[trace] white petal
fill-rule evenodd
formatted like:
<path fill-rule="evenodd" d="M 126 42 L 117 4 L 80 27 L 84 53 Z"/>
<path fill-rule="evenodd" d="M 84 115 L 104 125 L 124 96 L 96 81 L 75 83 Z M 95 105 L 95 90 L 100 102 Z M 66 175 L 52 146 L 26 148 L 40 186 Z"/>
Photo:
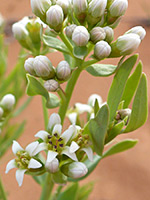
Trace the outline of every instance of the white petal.
<path fill-rule="evenodd" d="M 47 157 L 47 161 L 45 162 L 51 162 L 55 159 L 58 154 L 57 152 L 49 150 L 48 153 Z"/>
<path fill-rule="evenodd" d="M 93 107 L 94 107 L 94 105 L 97 98 L 97 100 L 100 108 L 103 101 L 101 96 L 97 94 L 93 94 L 89 97 L 88 102 L 88 104 Z"/>
<path fill-rule="evenodd" d="M 62 129 L 62 125 L 60 124 L 56 124 L 53 129 L 52 134 L 53 136 L 56 132 L 58 135 L 61 135 Z"/>
<path fill-rule="evenodd" d="M 89 160 L 92 161 L 93 161 L 93 152 L 91 148 L 92 147 L 86 147 L 88 148 L 84 148 L 80 149 L 83 150 L 87 155 Z"/>
<path fill-rule="evenodd" d="M 48 130 L 51 130 L 54 126 L 56 124 L 61 124 L 61 120 L 59 114 L 55 113 L 54 113 L 50 116 L 48 126 Z"/>
<path fill-rule="evenodd" d="M 92 119 L 96 116 L 95 115 L 93 112 L 90 116 L 90 119 Z"/>
<path fill-rule="evenodd" d="M 70 151 L 70 149 L 67 145 L 62 152 L 61 154 L 67 155 L 68 157 L 75 161 L 79 161 L 78 160 L 75 153 L 70 153 L 69 149 Z"/>
<path fill-rule="evenodd" d="M 20 151 L 24 150 L 19 144 L 18 142 L 14 140 L 13 142 L 12 149 L 13 153 L 16 155 L 17 152 Z"/>
<path fill-rule="evenodd" d="M 74 136 L 74 135 L 77 130 L 76 129 L 75 125 L 72 125 L 64 132 L 63 133 L 61 136 L 62 139 L 63 137 L 65 144 Z"/>
<path fill-rule="evenodd" d="M 50 162 L 46 162 L 45 167 L 50 173 L 56 173 L 59 169 L 59 162 L 57 158 L 54 158 L 54 160 Z"/>
<path fill-rule="evenodd" d="M 22 170 L 24 169 L 18 169 L 16 172 L 16 179 L 19 185 L 20 186 L 21 186 L 23 182 L 24 174 L 27 170 L 27 169 Z"/>
<path fill-rule="evenodd" d="M 43 142 L 44 143 L 40 143 L 37 147 L 32 154 L 34 156 L 40 152 L 46 150 L 47 148 L 47 144 Z"/>
<path fill-rule="evenodd" d="M 29 170 L 30 168 L 35 169 L 42 167 L 42 164 L 36 160 L 32 158 L 31 158 L 28 165 Z"/>
<path fill-rule="evenodd" d="M 73 132 L 72 138 L 71 139 L 75 138 L 78 132 L 81 128 L 81 127 L 74 124 L 73 124 L 69 126 L 70 130 L 71 128 Z"/>
<path fill-rule="evenodd" d="M 27 146 L 25 149 L 32 158 L 33 154 L 33 153 L 35 149 L 36 149 L 39 144 L 39 143 L 40 142 L 36 141 L 34 142 L 33 142 L 28 145 Z"/>
<path fill-rule="evenodd" d="M 81 114 L 85 112 L 91 113 L 93 109 L 92 108 L 92 107 L 86 104 L 76 103 L 75 106 L 77 110 L 78 113 Z"/>
<path fill-rule="evenodd" d="M 80 147 L 76 142 L 72 141 L 72 142 L 69 148 L 69 152 L 72 153 L 76 152 Z"/>
<path fill-rule="evenodd" d="M 5 174 L 6 173 L 7 174 L 11 169 L 16 168 L 15 161 L 15 159 L 11 160 L 10 160 L 7 165 L 6 168 Z"/>
<path fill-rule="evenodd" d="M 70 121 L 72 124 L 76 124 L 77 117 L 77 113 L 75 112 L 68 114 L 68 117 Z"/>
<path fill-rule="evenodd" d="M 49 133 L 43 130 L 40 131 L 35 134 L 35 137 L 39 137 L 40 138 L 44 141 L 46 140 L 49 134 Z"/>

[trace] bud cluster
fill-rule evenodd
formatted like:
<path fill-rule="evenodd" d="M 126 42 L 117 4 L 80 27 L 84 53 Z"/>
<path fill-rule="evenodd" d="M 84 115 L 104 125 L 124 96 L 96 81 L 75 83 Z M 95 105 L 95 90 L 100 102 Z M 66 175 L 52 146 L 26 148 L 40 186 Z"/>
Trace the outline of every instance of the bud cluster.
<path fill-rule="evenodd" d="M 53 67 L 51 62 L 48 58 L 48 57 L 40 55 L 41 56 L 37 56 L 34 58 L 28 58 L 25 62 L 24 67 L 27 73 L 28 72 L 30 75 L 41 78 L 46 81 L 44 85 L 44 86 L 48 91 L 53 92 L 57 91 L 57 90 L 59 87 L 59 83 L 64 83 L 62 82 L 67 81 L 71 74 L 71 69 L 67 61 L 61 61 L 55 69 L 54 65 Z"/>

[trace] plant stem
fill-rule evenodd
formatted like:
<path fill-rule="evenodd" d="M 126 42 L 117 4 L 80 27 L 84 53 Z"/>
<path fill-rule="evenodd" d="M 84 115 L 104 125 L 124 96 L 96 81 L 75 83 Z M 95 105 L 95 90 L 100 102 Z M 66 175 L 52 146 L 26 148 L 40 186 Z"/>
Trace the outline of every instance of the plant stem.
<path fill-rule="evenodd" d="M 45 105 L 45 99 L 46 98 L 42 97 L 42 101 L 43 113 L 44 118 L 45 130 L 46 130 L 48 125 L 48 121 L 49 115 L 48 114 L 48 110 Z"/>
<path fill-rule="evenodd" d="M 6 194 L 4 190 L 3 185 L 1 179 L 0 180 L 0 196 L 1 196 L 3 200 L 7 200 Z"/>
<path fill-rule="evenodd" d="M 83 67 L 84 69 L 89 66 L 98 62 L 98 60 L 94 59 L 92 60 L 91 60 L 84 62 Z"/>
<path fill-rule="evenodd" d="M 68 48 L 69 49 L 72 54 L 73 52 L 73 46 L 72 45 L 66 36 L 63 31 L 59 34 L 59 35 L 61 39 Z"/>
<path fill-rule="evenodd" d="M 54 183 L 51 178 L 51 174 L 49 173 L 46 178 L 45 183 L 44 183 L 42 192 L 40 200 L 49 200 L 50 197 L 54 186 Z"/>

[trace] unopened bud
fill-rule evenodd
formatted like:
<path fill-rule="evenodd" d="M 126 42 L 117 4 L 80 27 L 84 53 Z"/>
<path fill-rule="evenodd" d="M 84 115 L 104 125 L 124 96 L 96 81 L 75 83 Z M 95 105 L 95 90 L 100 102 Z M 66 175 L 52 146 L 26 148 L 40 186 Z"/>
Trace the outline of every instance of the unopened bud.
<path fill-rule="evenodd" d="M 49 8 L 50 8 L 51 4 L 51 0 L 31 0 L 31 5 L 32 11 L 35 15 L 39 17 L 43 20 L 44 20 L 45 23 L 46 13 Z"/>
<path fill-rule="evenodd" d="M 74 162 L 72 163 L 65 166 L 64 165 L 64 170 L 62 166 L 62 168 L 63 172 L 68 176 L 75 179 L 85 176 L 87 174 L 88 170 L 85 164 L 81 162 Z"/>
<path fill-rule="evenodd" d="M 58 65 L 56 69 L 56 75 L 59 80 L 63 80 L 63 81 L 67 80 L 70 76 L 71 74 L 71 70 L 69 65 L 67 61 L 61 61 Z"/>
<path fill-rule="evenodd" d="M 90 33 L 91 38 L 90 36 L 92 42 L 96 43 L 97 42 L 105 39 L 106 35 L 105 30 L 104 32 L 103 28 L 99 27 L 96 27 L 92 29 Z"/>
<path fill-rule="evenodd" d="M 128 55 L 132 53 L 137 49 L 141 42 L 139 35 L 138 35 L 134 33 L 128 33 L 130 34 L 126 34 L 122 36 L 118 37 L 116 44 L 116 46 L 120 53 L 120 55 Z"/>
<path fill-rule="evenodd" d="M 6 94 L 8 95 L 5 95 L 2 99 L 0 103 L 3 109 L 9 111 L 11 111 L 13 108 L 15 103 L 15 99 L 14 95 L 10 94 Z"/>
<path fill-rule="evenodd" d="M 78 25 L 72 24 L 70 25 L 65 28 L 65 32 L 67 36 L 67 37 L 71 39 L 72 37 L 72 35 L 74 31 L 77 26 Z"/>
<path fill-rule="evenodd" d="M 33 67 L 34 65 L 34 70 L 36 73 L 36 75 L 46 80 L 54 77 L 55 75 L 55 71 L 52 65 L 52 64 L 49 59 L 45 56 L 39 55 L 41 56 L 36 56 L 34 60 Z"/>
<path fill-rule="evenodd" d="M 53 5 L 55 6 L 51 6 L 47 12 L 46 15 L 46 20 L 49 26 L 55 30 L 55 31 L 59 31 L 61 30 L 64 18 L 64 16 L 62 8 L 58 5 Z"/>
<path fill-rule="evenodd" d="M 20 41 L 23 40 L 25 40 L 29 34 L 27 30 L 24 25 L 19 22 L 15 23 L 12 25 L 12 31 L 15 38 Z"/>
<path fill-rule="evenodd" d="M 24 67 L 26 71 L 27 72 L 31 75 L 36 76 L 36 74 L 34 70 L 33 64 L 34 62 L 34 58 L 28 58 L 25 62 Z"/>
<path fill-rule="evenodd" d="M 84 26 L 77 26 L 74 31 L 72 35 L 72 39 L 77 46 L 86 46 L 90 38 L 90 36 L 87 30 Z"/>
<path fill-rule="evenodd" d="M 54 160 L 50 162 L 46 162 L 45 167 L 46 168 L 48 172 L 52 173 L 56 173 L 59 169 L 59 162 L 57 158 L 54 159 Z"/>
<path fill-rule="evenodd" d="M 109 9 L 110 15 L 113 17 L 119 17 L 123 15 L 124 15 L 124 14 L 126 11 L 128 7 L 128 1 L 126 0 L 114 0 L 111 5 Z"/>
<path fill-rule="evenodd" d="M 0 121 L 4 113 L 4 111 L 0 106 Z"/>
<path fill-rule="evenodd" d="M 107 0 L 92 0 L 89 4 L 88 12 L 92 17 L 96 18 L 100 17 L 104 14 L 106 6 L 107 6 Z"/>
<path fill-rule="evenodd" d="M 47 81 L 44 83 L 44 85 L 45 89 L 50 92 L 54 92 L 58 90 L 57 89 L 59 88 L 59 83 L 56 81 L 52 79 Z"/>
<path fill-rule="evenodd" d="M 56 3 L 56 4 L 60 6 L 63 10 L 64 15 L 67 15 L 70 4 L 69 0 L 64 0 L 66 1 L 62 0 L 57 0 Z"/>
<path fill-rule="evenodd" d="M 122 109 L 118 111 L 118 115 L 119 114 L 121 119 L 123 119 L 127 116 L 130 117 L 131 113 L 131 109 L 127 108 L 128 109 Z"/>
<path fill-rule="evenodd" d="M 94 54 L 96 57 L 96 58 L 100 60 L 105 58 L 109 56 L 111 52 L 111 48 L 109 44 L 107 42 L 103 41 L 98 41 L 100 42 L 97 42 L 94 48 Z"/>
<path fill-rule="evenodd" d="M 146 34 L 146 33 L 145 29 L 141 26 L 137 26 L 135 27 L 134 27 L 127 31 L 125 34 L 134 33 L 138 35 L 139 35 L 140 39 L 143 40 Z"/>
<path fill-rule="evenodd" d="M 104 30 L 106 34 L 105 41 L 107 41 L 109 43 L 113 41 L 114 37 L 114 32 L 112 28 L 108 26 L 104 27 L 103 30 Z"/>
<path fill-rule="evenodd" d="M 87 6 L 88 8 L 87 0 L 73 0 L 73 6 L 74 12 L 78 19 L 78 20 L 82 22 L 82 20 L 83 22 L 86 16 Z"/>
<path fill-rule="evenodd" d="M 98 101 L 99 107 L 100 107 L 103 101 L 102 100 L 101 96 L 96 94 L 92 94 L 88 99 L 88 105 L 89 105 L 93 107 L 94 107 L 96 99 Z"/>

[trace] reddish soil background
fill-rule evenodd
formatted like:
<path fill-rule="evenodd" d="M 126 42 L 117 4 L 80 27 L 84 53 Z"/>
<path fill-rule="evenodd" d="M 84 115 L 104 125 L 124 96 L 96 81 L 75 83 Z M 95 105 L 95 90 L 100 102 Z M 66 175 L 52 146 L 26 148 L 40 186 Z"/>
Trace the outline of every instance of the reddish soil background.
<path fill-rule="evenodd" d="M 118 138 L 118 140 L 125 138 L 139 138 L 139 143 L 132 150 L 104 159 L 97 167 L 95 171 L 86 180 L 81 182 L 81 185 L 90 181 L 95 181 L 95 187 L 89 199 L 94 200 L 150 200 L 150 128 L 149 117 L 147 122 L 143 127 L 132 133 Z M 141 19 L 150 17 L 150 0 L 129 0 L 129 7 L 122 21 L 119 26 L 115 31 L 115 38 L 120 35 L 121 35 L 130 28 L 135 25 L 141 25 L 145 27 L 148 34 L 138 49 L 139 57 L 142 61 L 144 65 L 143 71 L 147 74 L 148 80 L 150 79 L 150 68 L 149 64 L 150 60 L 150 26 L 145 26 Z M 34 200 L 38 200 L 41 192 L 40 187 L 35 183 L 31 177 L 25 175 L 23 186 L 19 188 L 15 179 L 15 170 L 13 170 L 7 175 L 4 173 L 7 162 L 14 157 L 10 149 L 0 163 L 0 172 L 5 188 L 9 195 L 8 200 L 15 200 L 23 199 Z M 104 101 L 106 101 L 109 88 L 113 77 L 105 78 L 94 78 L 85 71 L 80 77 L 75 89 L 71 102 L 71 106 L 76 102 L 86 103 L 88 98 L 93 92 L 101 95 Z M 34 140 L 34 134 L 39 130 L 44 128 L 43 117 L 40 97 L 35 97 L 28 109 L 24 111 L 22 115 L 17 121 L 27 120 L 27 124 L 24 133 L 19 140 L 22 146 L 24 146 Z M 26 15 L 32 15 L 30 5 L 30 0 L 0 0 L 0 11 L 7 20 L 14 19 L 20 19 Z M 15 39 L 9 46 L 9 60 L 8 65 L 10 70 L 12 69 L 17 59 L 17 57 L 20 47 Z M 62 55 L 56 57 L 55 54 L 51 54 L 50 58 L 54 66 L 62 59 Z M 105 63 L 117 63 L 116 59 L 111 60 L 106 60 Z M 148 97 L 150 93 L 150 88 L 148 88 Z M 58 110 L 50 110 L 51 113 Z"/>

